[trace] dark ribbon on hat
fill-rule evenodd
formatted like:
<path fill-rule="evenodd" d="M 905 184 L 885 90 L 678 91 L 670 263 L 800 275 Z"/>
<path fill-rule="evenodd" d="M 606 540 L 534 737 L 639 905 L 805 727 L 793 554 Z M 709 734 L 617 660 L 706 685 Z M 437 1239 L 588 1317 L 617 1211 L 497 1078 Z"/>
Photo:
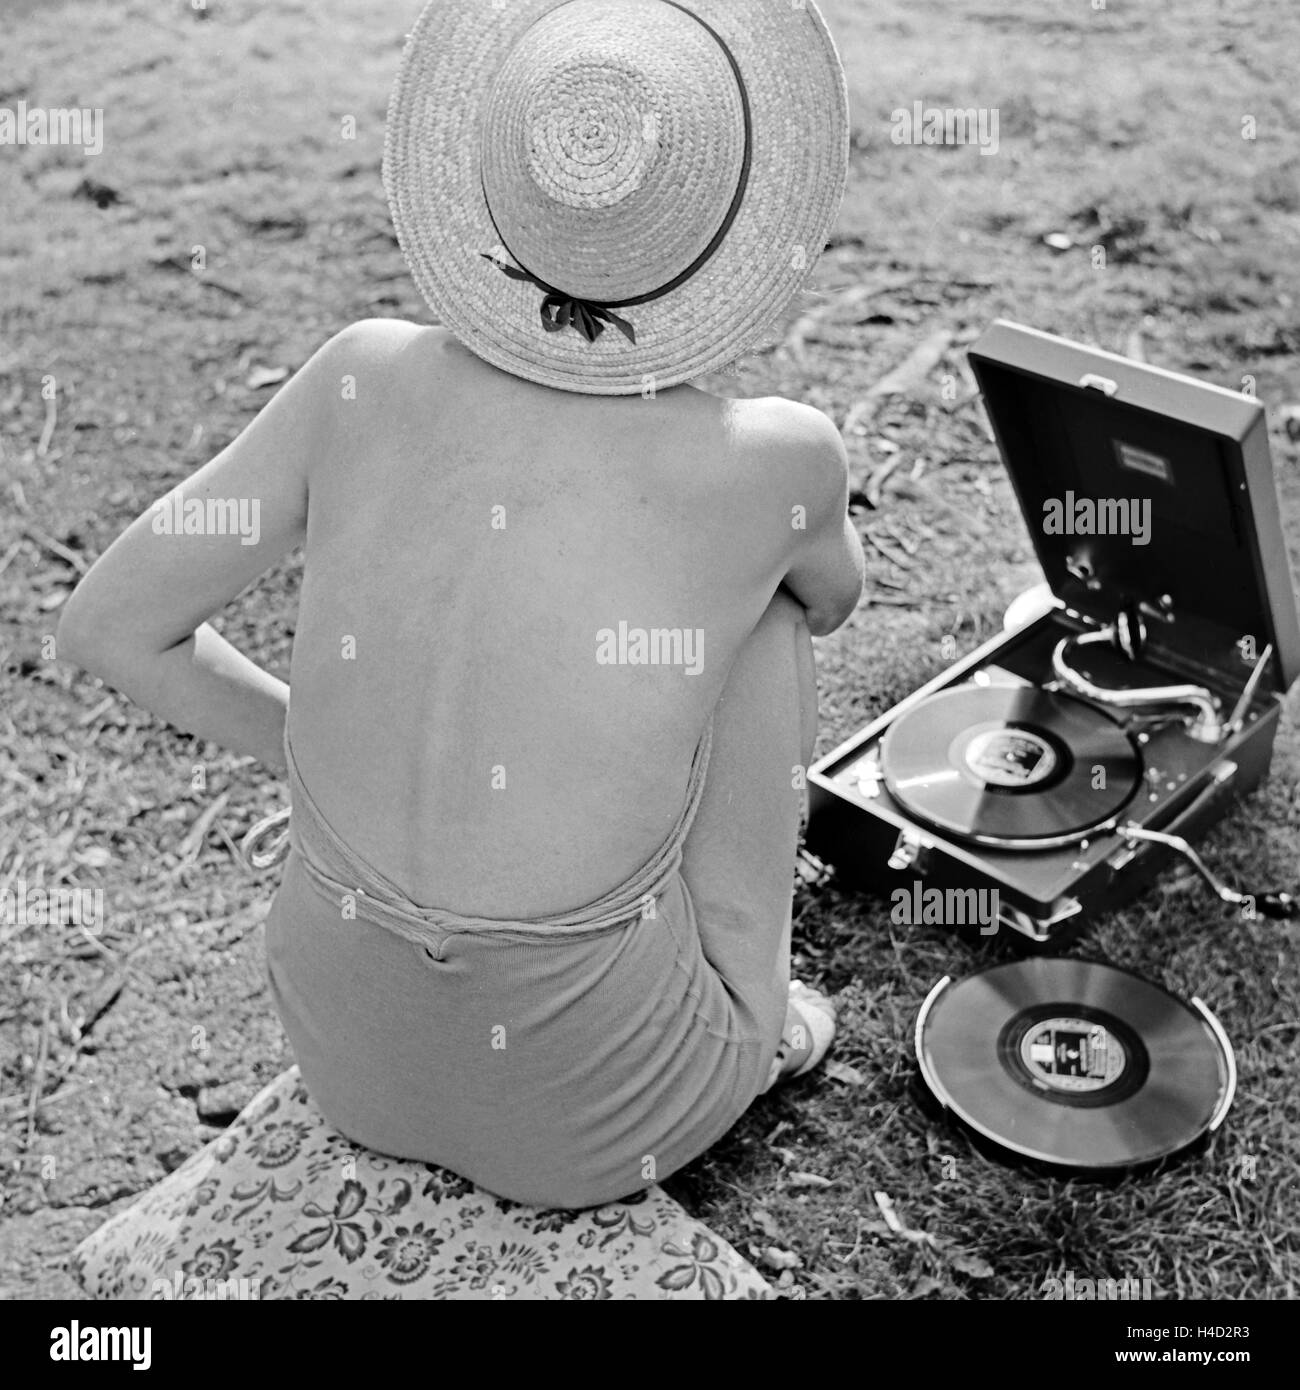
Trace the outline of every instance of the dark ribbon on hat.
<path fill-rule="evenodd" d="M 540 307 L 540 315 L 543 328 L 548 332 L 558 332 L 572 325 L 589 342 L 594 342 L 602 334 L 607 323 L 616 327 L 632 344 L 636 342 L 634 326 L 629 322 L 611 311 L 609 307 L 596 302 L 565 294 L 525 271 L 508 265 L 490 253 L 482 252 L 482 256 L 495 264 L 511 279 L 528 282 L 543 290 L 545 296 Z"/>
<path fill-rule="evenodd" d="M 713 257 L 736 218 L 747 186 L 752 160 L 752 118 L 747 90 L 736 59 L 720 35 L 698 15 L 672 0 L 664 0 L 702 25 L 719 45 L 733 72 L 741 101 L 744 133 L 744 151 L 741 170 L 731 204 L 720 226 L 708 245 L 690 265 L 666 284 L 647 294 L 619 301 L 599 302 L 570 295 L 548 284 L 521 266 L 509 266 L 498 255 L 488 252 L 479 252 L 512 279 L 530 283 L 545 292 L 539 313 L 546 332 L 557 332 L 572 326 L 589 342 L 594 343 L 603 332 L 606 324 L 613 324 L 632 344 L 636 342 L 634 325 L 611 311 L 657 300 L 679 287 L 693 276 Z M 486 209 L 503 247 L 503 242 L 484 187 L 483 194 Z"/>

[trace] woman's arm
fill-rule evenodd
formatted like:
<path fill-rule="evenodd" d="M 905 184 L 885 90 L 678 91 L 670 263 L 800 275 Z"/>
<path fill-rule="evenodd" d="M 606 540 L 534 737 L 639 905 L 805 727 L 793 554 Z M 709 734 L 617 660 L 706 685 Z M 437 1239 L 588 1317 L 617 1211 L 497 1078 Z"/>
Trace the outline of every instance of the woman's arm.
<path fill-rule="evenodd" d="M 177 728 L 245 754 L 251 754 L 278 773 L 286 770 L 282 743 L 289 702 L 289 686 L 255 664 L 205 622 L 189 637 L 162 652 L 117 653 L 118 659 L 83 654 L 80 638 L 72 638 L 70 659 Z M 68 644 L 61 624 L 57 640 L 62 657 Z"/>
<path fill-rule="evenodd" d="M 836 426 L 820 412 L 800 405 L 801 434 L 798 448 L 790 448 L 789 457 L 801 495 L 809 497 L 806 531 L 792 532 L 798 542 L 782 584 L 804 606 L 811 635 L 821 637 L 835 631 L 851 616 L 862 596 L 865 577 L 865 558 L 860 537 L 848 512 L 849 464 L 843 441 Z"/>
<path fill-rule="evenodd" d="M 327 342 L 226 449 L 141 515 L 95 564 L 64 606 L 56 637 L 58 656 L 75 662 L 175 726 L 283 769 L 282 739 L 290 688 L 236 650 L 206 621 L 305 538 L 311 464 L 330 440 L 348 342 L 363 325 L 357 324 Z"/>

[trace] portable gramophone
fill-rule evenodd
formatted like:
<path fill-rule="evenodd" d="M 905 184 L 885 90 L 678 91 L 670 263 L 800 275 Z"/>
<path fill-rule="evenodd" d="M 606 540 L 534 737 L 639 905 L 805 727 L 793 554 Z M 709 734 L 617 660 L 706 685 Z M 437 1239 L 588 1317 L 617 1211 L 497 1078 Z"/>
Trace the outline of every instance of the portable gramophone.
<path fill-rule="evenodd" d="M 1300 673 L 1300 625 L 1281 531 L 1263 408 L 1256 399 L 999 320 L 969 353 L 989 418 L 1053 596 L 1049 611 L 987 643 L 891 709 L 812 767 L 807 847 L 849 882 L 885 890 L 919 878 L 940 889 L 998 890 L 999 920 L 1038 944 L 1058 941 L 1094 913 L 1122 905 L 1178 856 L 1190 862 L 1220 898 L 1267 916 L 1291 916 L 1297 905 L 1287 893 L 1238 891 L 1222 882 L 1200 857 L 1195 842 L 1267 773 L 1284 695 Z"/>

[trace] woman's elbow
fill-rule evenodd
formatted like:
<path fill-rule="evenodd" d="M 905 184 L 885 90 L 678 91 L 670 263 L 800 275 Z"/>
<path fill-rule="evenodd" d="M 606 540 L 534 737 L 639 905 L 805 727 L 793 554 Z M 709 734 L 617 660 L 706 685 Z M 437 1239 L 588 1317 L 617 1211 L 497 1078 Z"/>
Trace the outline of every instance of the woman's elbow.
<path fill-rule="evenodd" d="M 67 600 L 62 609 L 55 632 L 55 651 L 58 659 L 83 668 L 88 668 L 87 651 L 89 641 L 86 623 L 79 608 L 74 606 L 75 595 Z"/>
<path fill-rule="evenodd" d="M 864 581 L 860 576 L 856 584 L 845 589 L 832 601 L 807 611 L 807 622 L 812 637 L 823 637 L 833 633 L 846 623 L 856 610 L 864 594 Z"/>
<path fill-rule="evenodd" d="M 115 639 L 112 626 L 85 593 L 83 584 L 76 589 L 63 606 L 55 632 L 55 649 L 57 658 L 77 666 L 96 676 L 104 677 L 109 667 Z"/>

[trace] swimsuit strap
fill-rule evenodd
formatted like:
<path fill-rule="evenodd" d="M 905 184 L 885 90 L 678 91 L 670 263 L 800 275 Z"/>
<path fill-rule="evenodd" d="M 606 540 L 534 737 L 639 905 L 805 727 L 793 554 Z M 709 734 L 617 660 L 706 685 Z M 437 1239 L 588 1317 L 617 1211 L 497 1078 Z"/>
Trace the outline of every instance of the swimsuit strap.
<path fill-rule="evenodd" d="M 504 932 L 542 936 L 582 934 L 623 925 L 645 910 L 668 889 L 679 871 L 684 843 L 699 808 L 710 758 L 713 720 L 711 714 L 692 761 L 685 805 L 673 830 L 652 858 L 626 881 L 591 903 L 574 910 L 526 920 L 482 918 L 419 905 L 347 845 L 327 821 L 303 781 L 290 744 L 288 717 L 285 724 L 284 743 L 293 812 L 288 824 L 288 840 L 299 855 L 306 874 L 326 896 L 340 903 L 352 898 L 357 916 L 389 929 L 418 944 L 437 949 L 448 932 Z M 272 819 L 281 823 L 286 812 Z"/>

